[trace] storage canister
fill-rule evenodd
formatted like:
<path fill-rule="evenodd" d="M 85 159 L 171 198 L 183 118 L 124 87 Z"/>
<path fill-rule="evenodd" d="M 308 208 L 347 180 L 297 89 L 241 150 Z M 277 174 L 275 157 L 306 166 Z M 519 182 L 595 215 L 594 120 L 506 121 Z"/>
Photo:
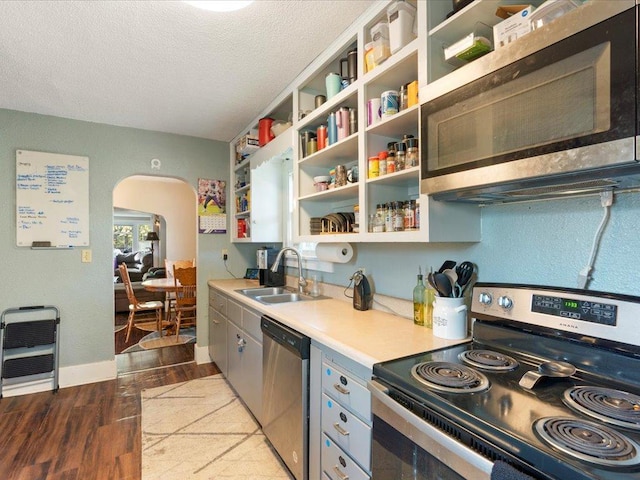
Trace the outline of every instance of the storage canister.
<path fill-rule="evenodd" d="M 416 38 L 414 31 L 414 25 L 416 13 L 416 7 L 405 1 L 396 1 L 387 9 L 387 14 L 389 25 L 389 34 L 390 50 L 391 54 L 396 52 Z"/>
<path fill-rule="evenodd" d="M 399 105 L 398 106 L 399 96 L 398 91 L 394 90 L 390 90 L 382 93 L 380 102 L 381 116 L 383 118 L 387 118 L 398 113 Z"/>
<path fill-rule="evenodd" d="M 379 176 L 379 158 L 376 156 L 371 156 L 368 160 L 368 178 L 375 178 Z"/>
<path fill-rule="evenodd" d="M 370 33 L 373 45 L 373 49 L 372 56 L 374 67 L 381 64 L 391 55 L 389 39 L 389 27 L 387 22 L 380 22 L 371 28 Z"/>
<path fill-rule="evenodd" d="M 326 147 L 327 145 L 327 126 L 325 125 L 319 125 L 316 132 L 317 138 L 317 149 L 320 150 Z"/>

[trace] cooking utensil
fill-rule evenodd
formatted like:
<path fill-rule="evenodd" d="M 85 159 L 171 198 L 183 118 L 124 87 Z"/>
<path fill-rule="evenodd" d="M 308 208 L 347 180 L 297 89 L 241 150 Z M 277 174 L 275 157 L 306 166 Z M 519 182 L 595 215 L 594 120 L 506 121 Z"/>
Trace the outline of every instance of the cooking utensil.
<path fill-rule="evenodd" d="M 443 273 L 437 272 L 432 275 L 434 284 L 433 282 L 432 286 L 434 287 L 441 297 L 452 297 L 453 287 L 449 278 Z"/>
<path fill-rule="evenodd" d="M 450 281 L 452 286 L 456 285 L 458 280 L 458 276 L 455 270 L 451 268 L 445 270 L 441 273 L 443 273 L 448 277 Z"/>
<path fill-rule="evenodd" d="M 456 262 L 451 260 L 446 260 L 442 265 L 438 271 L 438 273 L 442 273 L 447 269 L 451 269 L 455 268 L 456 264 Z"/>
<path fill-rule="evenodd" d="M 465 261 L 456 267 L 456 272 L 458 276 L 457 282 L 460 287 L 461 291 L 460 297 L 461 296 L 469 282 L 472 277 L 475 270 L 475 264 L 469 261 Z"/>
<path fill-rule="evenodd" d="M 574 374 L 576 370 L 575 366 L 567 362 L 559 361 L 548 361 L 540 364 L 537 371 L 527 371 L 520 380 L 519 385 L 524 388 L 532 390 L 539 380 L 543 377 L 562 378 L 569 377 Z"/>

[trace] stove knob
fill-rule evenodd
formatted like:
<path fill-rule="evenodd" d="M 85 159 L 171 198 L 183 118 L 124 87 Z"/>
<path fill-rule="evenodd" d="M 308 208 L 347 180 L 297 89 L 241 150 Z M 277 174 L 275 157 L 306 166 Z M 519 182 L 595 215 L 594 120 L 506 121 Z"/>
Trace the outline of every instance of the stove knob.
<path fill-rule="evenodd" d="M 509 297 L 505 296 L 501 296 L 498 300 L 498 305 L 503 308 L 503 309 L 508 310 L 512 308 L 513 304 L 512 300 Z"/>
<path fill-rule="evenodd" d="M 492 301 L 492 297 L 490 293 L 483 292 L 479 294 L 479 296 L 478 300 L 481 304 L 486 305 L 491 305 Z"/>

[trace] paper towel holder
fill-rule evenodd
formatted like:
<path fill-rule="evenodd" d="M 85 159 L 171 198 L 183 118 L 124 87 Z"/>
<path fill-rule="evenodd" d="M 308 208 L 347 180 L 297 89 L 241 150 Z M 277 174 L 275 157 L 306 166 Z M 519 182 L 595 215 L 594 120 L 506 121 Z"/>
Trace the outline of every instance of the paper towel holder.
<path fill-rule="evenodd" d="M 350 261 L 353 256 L 353 247 L 348 243 L 318 243 L 316 246 L 316 256 L 319 261 L 323 261 L 335 263 L 346 263 Z"/>

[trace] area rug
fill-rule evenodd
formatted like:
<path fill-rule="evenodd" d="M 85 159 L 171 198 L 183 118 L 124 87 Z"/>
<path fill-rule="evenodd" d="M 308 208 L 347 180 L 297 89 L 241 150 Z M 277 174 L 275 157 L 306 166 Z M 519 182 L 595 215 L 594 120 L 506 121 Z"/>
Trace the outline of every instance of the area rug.
<path fill-rule="evenodd" d="M 135 344 L 121 351 L 120 353 L 128 353 L 148 350 L 156 348 L 160 348 L 196 342 L 196 333 L 195 328 L 181 328 L 180 333 L 177 340 L 175 334 L 168 334 L 165 331 L 161 337 L 158 332 L 154 331 L 144 336 Z"/>
<path fill-rule="evenodd" d="M 293 480 L 262 432 L 259 425 L 229 385 L 223 375 L 219 374 L 182 383 L 144 390 L 141 394 L 142 405 L 142 476 L 144 480 L 166 479 L 283 480 Z"/>

